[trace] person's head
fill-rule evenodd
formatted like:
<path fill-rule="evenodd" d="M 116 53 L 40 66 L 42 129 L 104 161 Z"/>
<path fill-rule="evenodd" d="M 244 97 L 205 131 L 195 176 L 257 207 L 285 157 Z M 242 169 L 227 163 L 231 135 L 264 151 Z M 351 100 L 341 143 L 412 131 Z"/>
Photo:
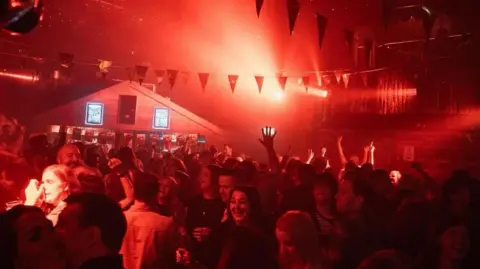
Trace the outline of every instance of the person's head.
<path fill-rule="evenodd" d="M 391 170 L 389 176 L 389 177 L 391 181 L 394 185 L 397 185 L 400 180 L 402 177 L 401 173 L 397 170 Z"/>
<path fill-rule="evenodd" d="M 235 186 L 235 180 L 234 176 L 233 171 L 228 170 L 224 170 L 220 172 L 220 173 L 218 181 L 219 183 L 219 193 L 221 198 L 225 204 L 228 204 L 228 200 L 230 197 L 232 191 Z"/>
<path fill-rule="evenodd" d="M 262 213 L 260 197 L 256 188 L 252 187 L 246 187 L 240 186 L 233 189 L 228 206 L 228 212 L 230 219 L 234 221 L 237 224 L 260 225 L 261 223 Z"/>
<path fill-rule="evenodd" d="M 406 269 L 415 268 L 414 264 L 410 258 L 399 251 L 386 249 L 384 250 L 376 251 L 361 262 L 357 269 Z"/>
<path fill-rule="evenodd" d="M 159 180 L 159 189 L 157 197 L 157 201 L 165 203 L 164 202 L 170 201 L 178 194 L 179 190 L 179 186 L 175 178 L 169 177 L 164 177 Z"/>
<path fill-rule="evenodd" d="M 328 160 L 325 158 L 316 158 L 313 162 L 312 164 L 314 168 L 316 173 L 319 174 L 324 172 L 328 165 Z"/>
<path fill-rule="evenodd" d="M 455 175 L 449 179 L 445 182 L 442 188 L 442 199 L 445 205 L 450 212 L 457 215 L 465 213 L 471 203 L 470 190 L 471 183 L 470 182 L 470 178 L 462 175 L 461 176 Z"/>
<path fill-rule="evenodd" d="M 236 169 L 236 184 L 249 185 L 255 185 L 258 177 L 258 164 L 254 161 L 250 159 L 246 159 L 246 160 L 238 164 L 237 168 Z"/>
<path fill-rule="evenodd" d="M 175 177 L 177 171 L 186 172 L 187 172 L 187 170 L 185 164 L 181 160 L 174 157 L 169 157 L 171 158 L 166 158 L 164 164 L 165 164 L 164 169 L 164 175 L 170 177 Z"/>
<path fill-rule="evenodd" d="M 289 211 L 279 218 L 276 225 L 276 234 L 279 250 L 279 258 L 282 268 L 290 268 L 300 263 L 315 264 L 318 258 L 320 251 L 320 247 L 315 226 L 309 215 L 299 211 Z"/>
<path fill-rule="evenodd" d="M 117 203 L 106 196 L 101 194 L 87 193 L 76 193 L 71 195 L 66 199 L 67 205 L 65 209 L 61 212 L 55 231 L 61 241 L 67 260 L 71 266 L 78 266 L 87 260 L 119 253 L 126 230 L 127 225 L 126 220 L 121 208 Z"/>
<path fill-rule="evenodd" d="M 33 265 L 43 266 L 47 263 L 59 259 L 55 235 L 53 229 L 52 223 L 46 219 L 45 215 L 39 208 L 20 205 L 19 204 L 0 216 L 0 253 L 2 253 L 2 259 L 0 259 L 0 268 L 7 269 L 22 268 L 19 264 L 27 263 Z"/>
<path fill-rule="evenodd" d="M 121 161 L 122 165 L 125 169 L 135 169 L 136 167 L 136 159 L 135 155 L 133 151 L 130 147 L 123 147 L 119 149 L 117 153 L 117 158 Z"/>
<path fill-rule="evenodd" d="M 159 179 L 154 175 L 141 172 L 137 172 L 135 175 L 135 179 L 133 183 L 134 196 L 135 200 L 147 203 L 153 203 L 157 201 L 157 196 L 159 192 Z"/>
<path fill-rule="evenodd" d="M 350 162 L 357 167 L 360 165 L 360 160 L 359 156 L 355 155 L 351 155 L 353 156 L 350 156 L 349 161 Z"/>
<path fill-rule="evenodd" d="M 51 204 L 55 206 L 60 202 L 67 198 L 70 193 L 81 190 L 81 186 L 72 169 L 65 165 L 51 165 L 45 169 L 42 175 L 42 183 L 44 187 L 45 201 L 46 203 Z"/>
<path fill-rule="evenodd" d="M 60 164 L 66 165 L 73 168 L 77 166 L 79 166 L 83 163 L 80 150 L 79 149 L 76 145 L 72 144 L 67 144 L 60 148 L 60 149 L 57 154 L 57 163 Z"/>
<path fill-rule="evenodd" d="M 200 190 L 203 192 L 212 191 L 216 191 L 216 190 L 218 186 L 218 177 L 221 167 L 214 165 L 211 165 L 207 166 L 202 166 L 199 176 L 198 180 L 200 184 Z"/>
<path fill-rule="evenodd" d="M 450 225 L 446 226 L 441 233 L 439 240 L 440 251 L 439 255 L 444 259 L 451 262 L 458 262 L 462 261 L 465 257 L 468 251 L 470 246 L 469 233 L 467 227 L 462 224 L 459 223 Z"/>
<path fill-rule="evenodd" d="M 83 192 L 89 192 L 94 193 L 105 194 L 106 192 L 106 187 L 103 179 L 101 176 L 89 174 L 81 174 L 76 177 L 77 178 L 80 184 L 82 193 Z"/>
<path fill-rule="evenodd" d="M 329 173 L 323 173 L 314 181 L 313 186 L 313 194 L 316 205 L 321 205 L 335 207 L 335 196 L 338 190 L 337 182 L 334 176 Z"/>
<path fill-rule="evenodd" d="M 250 227 L 244 226 L 235 226 L 226 239 L 217 269 L 266 269 L 264 268 L 273 269 L 279 269 L 279 266 L 271 252 L 269 246 L 267 239 L 260 233 Z"/>
<path fill-rule="evenodd" d="M 369 186 L 359 178 L 356 174 L 352 173 L 347 173 L 344 178 L 340 183 L 338 192 L 336 195 L 336 205 L 338 212 L 347 215 L 355 215 L 361 211 L 364 207 L 365 201 L 373 196 L 373 192 Z"/>

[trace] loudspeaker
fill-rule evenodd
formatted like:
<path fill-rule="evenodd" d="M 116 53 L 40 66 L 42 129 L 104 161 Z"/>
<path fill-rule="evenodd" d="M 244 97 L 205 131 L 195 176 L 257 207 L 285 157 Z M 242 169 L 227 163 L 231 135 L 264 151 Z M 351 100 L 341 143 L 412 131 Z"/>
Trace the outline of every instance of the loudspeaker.
<path fill-rule="evenodd" d="M 126 124 L 133 125 L 135 124 L 137 96 L 123 95 L 120 95 L 119 98 L 118 123 L 122 124 Z"/>

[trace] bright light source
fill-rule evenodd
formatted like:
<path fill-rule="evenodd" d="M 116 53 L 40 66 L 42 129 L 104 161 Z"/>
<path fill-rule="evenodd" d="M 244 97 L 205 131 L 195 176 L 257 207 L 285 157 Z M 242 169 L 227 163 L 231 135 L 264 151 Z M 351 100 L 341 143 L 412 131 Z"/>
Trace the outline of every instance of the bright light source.
<path fill-rule="evenodd" d="M 319 89 L 312 89 L 311 93 L 322 98 L 327 98 L 328 96 L 328 92 L 327 90 Z"/>
<path fill-rule="evenodd" d="M 283 91 L 278 91 L 274 92 L 272 96 L 274 100 L 281 101 L 283 100 L 285 96 Z"/>
<path fill-rule="evenodd" d="M 37 76 L 33 75 L 18 74 L 14 73 L 2 72 L 0 70 L 0 76 L 3 77 L 7 77 L 16 79 L 21 80 L 27 81 L 34 82 L 38 81 L 39 79 Z"/>

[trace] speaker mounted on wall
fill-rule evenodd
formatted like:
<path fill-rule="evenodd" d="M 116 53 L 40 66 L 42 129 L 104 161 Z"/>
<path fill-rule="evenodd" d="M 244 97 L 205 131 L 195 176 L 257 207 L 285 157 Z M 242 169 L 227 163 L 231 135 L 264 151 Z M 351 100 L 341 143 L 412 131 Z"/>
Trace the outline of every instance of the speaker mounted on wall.
<path fill-rule="evenodd" d="M 135 125 L 136 113 L 137 96 L 125 95 L 121 95 L 120 94 L 119 99 L 119 100 L 118 123 L 122 124 Z"/>

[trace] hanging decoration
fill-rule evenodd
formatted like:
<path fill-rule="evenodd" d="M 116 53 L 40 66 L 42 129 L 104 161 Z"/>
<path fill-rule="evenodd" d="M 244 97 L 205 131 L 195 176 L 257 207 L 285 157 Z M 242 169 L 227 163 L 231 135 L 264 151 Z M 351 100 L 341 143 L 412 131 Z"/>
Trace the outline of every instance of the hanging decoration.
<path fill-rule="evenodd" d="M 157 79 L 157 84 L 161 85 L 164 79 L 164 75 L 165 77 L 166 71 L 164 70 L 156 70 L 153 72 L 155 72 Z"/>
<path fill-rule="evenodd" d="M 335 70 L 334 75 L 338 84 L 340 84 L 342 77 L 343 72 L 341 71 L 336 71 Z"/>
<path fill-rule="evenodd" d="M 368 87 L 368 77 L 367 73 L 361 73 L 360 75 L 363 83 L 365 87 Z"/>
<path fill-rule="evenodd" d="M 235 91 L 235 90 L 238 79 L 239 76 L 237 75 L 228 75 L 229 84 L 232 92 L 233 94 Z"/>
<path fill-rule="evenodd" d="M 182 83 L 187 84 L 190 76 L 190 72 L 186 71 L 181 71 L 180 74 L 180 78 L 182 82 Z"/>
<path fill-rule="evenodd" d="M 350 75 L 349 73 L 344 73 L 342 76 L 344 84 L 345 84 L 345 88 L 348 88 L 349 81 Z"/>
<path fill-rule="evenodd" d="M 136 64 L 135 69 L 137 76 L 139 84 L 142 85 L 142 84 L 146 77 L 147 72 L 149 68 L 148 66 L 141 65 L 137 65 Z"/>
<path fill-rule="evenodd" d="M 105 79 L 109 71 L 109 69 L 112 65 L 112 61 L 100 60 L 100 62 L 98 66 L 99 70 L 99 77 Z"/>
<path fill-rule="evenodd" d="M 308 92 L 310 84 L 310 77 L 308 76 L 304 76 L 302 79 L 303 84 L 305 87 L 306 92 Z"/>
<path fill-rule="evenodd" d="M 372 65 L 372 54 L 373 44 L 373 40 L 369 39 L 365 39 L 365 45 L 364 43 L 365 51 L 365 63 L 367 68 L 370 68 Z"/>
<path fill-rule="evenodd" d="M 391 18 L 395 9 L 395 0 L 382 0 L 382 16 L 385 29 L 386 31 L 391 21 Z"/>
<path fill-rule="evenodd" d="M 300 9 L 300 2 L 297 0 L 287 0 L 287 6 L 289 23 L 289 27 L 290 35 L 292 35 L 294 30 L 295 26 L 298 16 Z"/>
<path fill-rule="evenodd" d="M 264 81 L 264 77 L 262 76 L 255 76 L 255 78 L 258 88 L 259 93 L 263 92 L 262 91 Z"/>
<path fill-rule="evenodd" d="M 317 25 L 318 41 L 319 47 L 322 48 L 323 40 L 326 32 L 326 28 L 328 24 L 328 19 L 324 16 L 319 13 L 316 14 L 317 20 Z"/>
<path fill-rule="evenodd" d="M 282 90 L 285 91 L 287 81 L 287 77 L 282 75 L 283 74 L 278 74 L 277 77 L 278 82 Z"/>
<path fill-rule="evenodd" d="M 70 69 L 74 64 L 73 62 L 74 56 L 73 54 L 65 53 L 59 53 L 60 62 L 61 66 L 62 67 L 66 69 Z"/>
<path fill-rule="evenodd" d="M 208 83 L 209 75 L 209 73 L 198 73 L 198 75 L 201 85 L 203 91 L 205 91 L 207 83 Z"/>
<path fill-rule="evenodd" d="M 259 18 L 264 2 L 264 0 L 256 0 L 256 7 L 257 17 Z"/>
<path fill-rule="evenodd" d="M 430 39 L 432 30 L 437 16 L 431 12 L 429 8 L 425 6 L 422 6 L 422 20 L 425 33 L 425 38 L 427 43 L 427 45 Z"/>
<path fill-rule="evenodd" d="M 171 87 L 172 90 L 174 86 L 175 85 L 178 74 L 179 71 L 177 70 L 168 69 L 167 71 L 167 75 L 170 87 Z"/>

